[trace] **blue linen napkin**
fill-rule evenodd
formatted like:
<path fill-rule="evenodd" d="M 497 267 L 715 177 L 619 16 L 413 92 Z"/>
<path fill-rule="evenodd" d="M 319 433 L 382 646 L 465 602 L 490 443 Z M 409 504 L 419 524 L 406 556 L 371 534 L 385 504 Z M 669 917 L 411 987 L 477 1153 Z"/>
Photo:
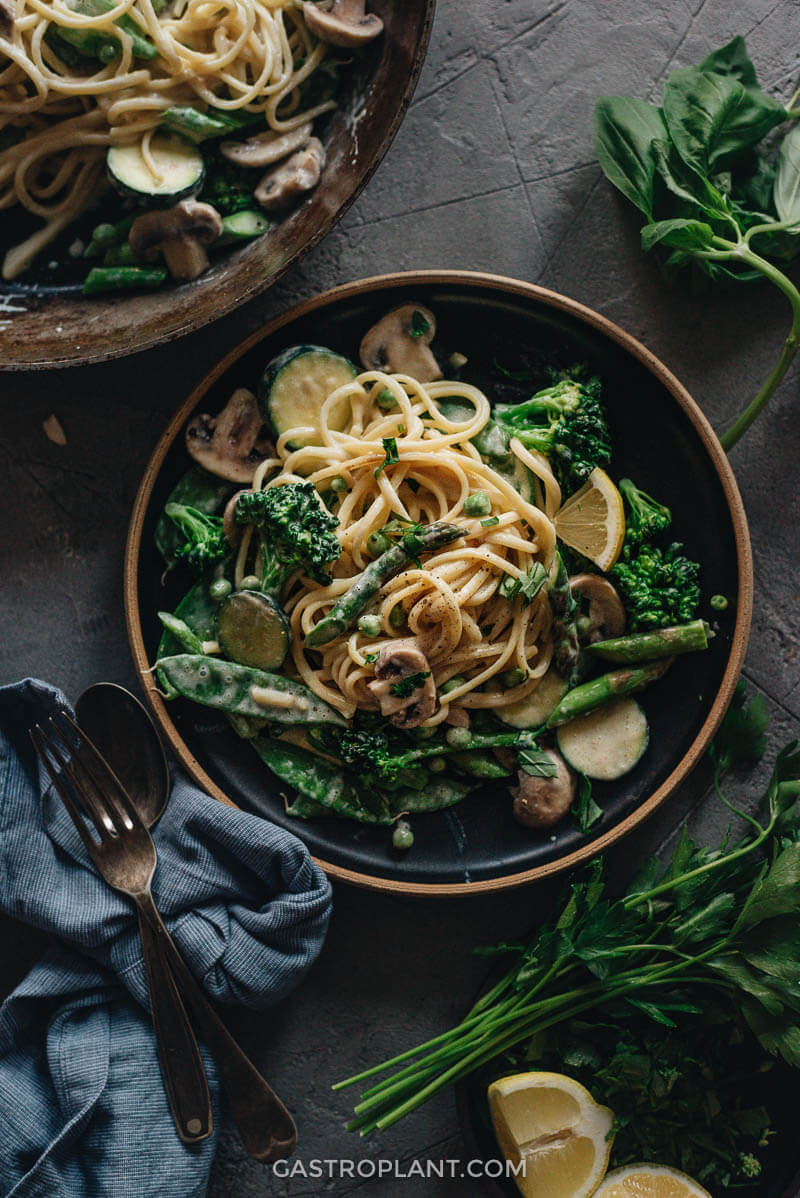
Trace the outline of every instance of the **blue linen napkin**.
<path fill-rule="evenodd" d="M 0 910 L 53 935 L 53 945 L 0 1009 L 0 1195 L 7 1198 L 186 1198 L 205 1193 L 217 1135 L 188 1148 L 176 1134 L 164 1093 L 147 1005 L 147 985 L 133 906 L 101 880 L 62 804 L 40 772 L 27 730 L 67 703 L 62 694 L 43 683 L 31 679 L 0 689 Z M 155 901 L 188 964 L 212 1000 L 262 1009 L 283 997 L 300 981 L 322 947 L 331 907 L 330 886 L 298 838 L 258 817 L 218 804 L 178 775 L 166 810 L 154 832 L 160 860 L 153 884 Z M 220 1116 L 219 1091 L 213 1061 L 204 1052 L 217 1130 Z"/>

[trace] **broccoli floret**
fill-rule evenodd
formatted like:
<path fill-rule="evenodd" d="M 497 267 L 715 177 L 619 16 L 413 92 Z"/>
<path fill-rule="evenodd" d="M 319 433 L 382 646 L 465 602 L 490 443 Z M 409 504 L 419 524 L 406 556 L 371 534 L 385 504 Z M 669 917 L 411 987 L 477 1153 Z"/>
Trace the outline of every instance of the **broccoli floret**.
<path fill-rule="evenodd" d="M 185 538 L 184 543 L 176 548 L 175 555 L 178 559 L 185 561 L 193 571 L 200 573 L 225 558 L 230 548 L 223 531 L 223 522 L 220 517 L 210 516 L 192 507 L 170 501 L 165 507 L 165 514 L 178 526 Z"/>
<path fill-rule="evenodd" d="M 313 484 L 305 482 L 270 487 L 262 491 L 246 491 L 239 496 L 235 510 L 236 522 L 253 524 L 260 535 L 262 562 L 262 589 L 279 596 L 287 577 L 300 568 L 321 585 L 330 582 L 329 567 L 341 555 L 341 547 L 335 533 L 339 520 L 325 509 Z"/>
<path fill-rule="evenodd" d="M 629 617 L 631 629 L 637 631 L 689 622 L 695 617 L 700 598 L 698 580 L 700 565 L 683 555 L 683 545 L 677 542 L 669 545 L 665 550 L 648 544 L 640 545 L 635 553 L 626 548 L 622 557 L 608 572 L 619 591 Z"/>
<path fill-rule="evenodd" d="M 611 457 L 611 444 L 599 378 L 592 378 L 585 382 L 566 379 L 539 392 L 528 400 L 514 405 L 495 405 L 493 412 L 494 420 L 511 435 L 518 437 L 524 446 L 538 451 L 547 457 L 565 495 L 569 495 L 581 486 L 594 468 L 607 466 Z"/>
<path fill-rule="evenodd" d="M 628 509 L 625 536 L 626 544 L 635 545 L 650 540 L 669 529 L 672 519 L 670 510 L 636 487 L 632 480 L 625 478 L 619 481 L 618 486 L 626 501 Z"/>
<path fill-rule="evenodd" d="M 204 150 L 207 172 L 204 184 L 198 198 L 214 207 L 223 216 L 229 216 L 241 211 L 253 208 L 254 183 L 252 170 L 240 167 L 223 157 L 217 148 Z"/>

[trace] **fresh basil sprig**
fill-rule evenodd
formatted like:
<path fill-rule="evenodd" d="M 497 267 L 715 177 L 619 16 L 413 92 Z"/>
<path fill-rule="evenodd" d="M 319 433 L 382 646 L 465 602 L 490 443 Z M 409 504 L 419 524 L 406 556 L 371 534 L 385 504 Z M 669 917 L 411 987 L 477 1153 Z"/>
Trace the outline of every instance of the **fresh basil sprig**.
<path fill-rule="evenodd" d="M 729 451 L 759 414 L 784 377 L 800 344 L 800 292 L 774 262 L 792 262 L 800 253 L 800 126 L 793 126 L 784 137 L 774 162 L 761 145 L 766 135 L 785 122 L 800 116 L 800 108 L 786 107 L 761 90 L 743 38 L 738 37 L 694 67 L 680 68 L 668 76 L 661 108 L 632 97 L 608 96 L 598 99 L 595 111 L 595 148 L 605 176 L 647 217 L 640 234 L 645 252 L 658 246 L 672 251 L 665 264 L 670 270 L 693 263 L 713 279 L 744 283 L 766 278 L 782 291 L 792 307 L 792 324 L 778 361 L 757 394 L 720 440 Z"/>

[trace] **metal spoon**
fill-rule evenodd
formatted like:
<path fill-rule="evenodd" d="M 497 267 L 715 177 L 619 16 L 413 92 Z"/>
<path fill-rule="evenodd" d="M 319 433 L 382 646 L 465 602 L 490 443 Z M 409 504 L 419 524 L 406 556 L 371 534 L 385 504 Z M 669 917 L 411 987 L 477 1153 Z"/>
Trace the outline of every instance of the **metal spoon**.
<path fill-rule="evenodd" d="M 171 782 L 164 750 L 152 719 L 137 698 L 121 686 L 99 682 L 81 695 L 76 705 L 77 722 L 107 759 L 145 823 L 152 827 L 162 813 L 169 796 Z M 260 1161 L 270 1161 L 290 1156 L 297 1143 L 297 1130 L 291 1115 L 232 1037 L 180 958 L 167 957 L 167 964 L 176 975 L 217 1063 L 221 1083 L 248 1153 Z"/>

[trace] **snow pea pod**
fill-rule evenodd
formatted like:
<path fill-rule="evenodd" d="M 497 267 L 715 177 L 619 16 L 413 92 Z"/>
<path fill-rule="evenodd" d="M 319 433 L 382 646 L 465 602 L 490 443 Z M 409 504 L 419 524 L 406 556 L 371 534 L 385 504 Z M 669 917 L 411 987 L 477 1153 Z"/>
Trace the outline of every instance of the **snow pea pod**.
<path fill-rule="evenodd" d="M 216 640 L 216 615 L 217 605 L 210 599 L 207 580 L 201 580 L 192 587 L 175 608 L 173 617 L 185 624 L 200 642 Z M 159 658 L 177 654 L 184 643 L 166 626 L 160 642 L 157 653 Z"/>
<path fill-rule="evenodd" d="M 160 611 L 158 617 L 167 632 L 189 653 L 202 655 L 204 651 L 204 643 L 193 631 L 185 621 L 171 613 Z"/>
<path fill-rule="evenodd" d="M 406 790 L 392 794 L 392 805 L 396 814 L 429 812 L 444 809 L 460 802 L 481 783 L 472 780 L 458 779 L 441 776 L 431 780 L 425 791 Z"/>
<path fill-rule="evenodd" d="M 167 503 L 176 503 L 192 507 L 208 516 L 217 513 L 235 488 L 230 481 L 219 478 L 198 467 L 192 467 L 178 482 L 168 496 Z M 154 535 L 155 544 L 170 570 L 177 564 L 176 551 L 184 539 L 180 529 L 162 510 L 157 523 Z"/>
<path fill-rule="evenodd" d="M 325 809 L 325 814 L 341 815 L 364 823 L 390 825 L 394 820 L 384 800 L 375 790 L 361 790 L 351 778 L 333 764 L 304 749 L 286 742 L 261 736 L 251 741 L 254 748 L 266 765 L 283 781 L 290 785 L 307 799 Z M 300 818 L 311 818 L 307 813 Z"/>
<path fill-rule="evenodd" d="M 514 771 L 504 766 L 489 752 L 468 749 L 451 754 L 450 761 L 464 772 L 476 778 L 485 779 L 496 779 L 509 777 Z"/>
<path fill-rule="evenodd" d="M 337 712 L 302 684 L 286 677 L 214 657 L 197 654 L 179 654 L 158 659 L 156 665 L 159 673 L 178 694 L 202 705 L 236 715 L 267 719 L 272 723 L 295 724 L 325 724 L 344 725 L 345 721 Z"/>

